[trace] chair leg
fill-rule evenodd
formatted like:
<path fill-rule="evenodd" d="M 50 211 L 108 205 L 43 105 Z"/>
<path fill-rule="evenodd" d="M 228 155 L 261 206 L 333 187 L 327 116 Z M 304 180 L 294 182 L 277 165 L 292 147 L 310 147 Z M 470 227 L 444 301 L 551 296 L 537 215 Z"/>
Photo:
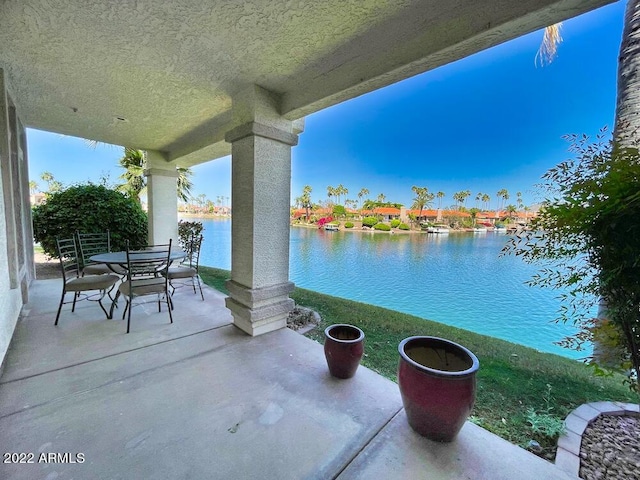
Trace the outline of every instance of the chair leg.
<path fill-rule="evenodd" d="M 74 295 L 72 307 L 72 310 L 70 311 L 74 312 L 75 311 L 76 301 L 80 294 L 80 292 L 75 292 Z"/>
<path fill-rule="evenodd" d="M 173 307 L 172 305 L 172 301 L 168 292 L 167 290 L 165 293 L 168 309 L 169 314 L 170 318 L 170 322 L 171 324 L 173 323 L 172 312 Z"/>
<path fill-rule="evenodd" d="M 128 334 L 130 331 L 130 326 L 131 314 L 132 306 L 130 301 L 127 305 L 128 309 L 127 329 L 126 333 Z"/>
<path fill-rule="evenodd" d="M 58 309 L 54 325 L 57 326 L 58 324 L 59 318 L 64 301 L 65 295 L 66 295 L 66 291 L 64 289 L 63 291 Z"/>
<path fill-rule="evenodd" d="M 127 297 L 126 301 L 125 308 L 123 312 L 122 319 L 123 321 L 125 318 L 125 316 L 130 307 L 130 301 Z"/>
<path fill-rule="evenodd" d="M 102 303 L 102 299 L 107 295 L 106 290 L 100 290 L 101 294 L 101 296 L 98 300 L 98 302 L 101 308 L 105 314 L 107 318 L 107 319 L 111 319 L 112 317 L 108 311 L 107 313 L 107 311 Z"/>
<path fill-rule="evenodd" d="M 196 275 L 195 277 L 197 281 L 201 296 L 201 297 L 204 302 L 204 298 L 202 289 L 200 280 L 199 275 Z M 194 294 L 195 292 L 195 287 L 194 289 Z"/>
<path fill-rule="evenodd" d="M 120 291 L 118 290 L 116 293 L 115 298 L 112 299 L 112 305 L 111 305 L 109 318 L 113 318 L 113 315 L 114 307 L 117 308 L 117 302 L 120 295 Z"/>

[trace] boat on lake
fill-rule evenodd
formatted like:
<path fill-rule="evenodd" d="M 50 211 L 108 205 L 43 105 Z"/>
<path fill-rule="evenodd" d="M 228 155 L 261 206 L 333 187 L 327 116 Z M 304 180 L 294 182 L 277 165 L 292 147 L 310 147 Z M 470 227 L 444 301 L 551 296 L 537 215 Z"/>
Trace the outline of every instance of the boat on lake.
<path fill-rule="evenodd" d="M 427 233 L 442 234 L 448 234 L 450 231 L 448 225 L 442 224 L 436 224 L 427 227 Z"/>
<path fill-rule="evenodd" d="M 339 230 L 339 226 L 335 224 L 330 224 L 330 223 L 324 225 L 324 230 L 327 231 L 337 231 Z"/>

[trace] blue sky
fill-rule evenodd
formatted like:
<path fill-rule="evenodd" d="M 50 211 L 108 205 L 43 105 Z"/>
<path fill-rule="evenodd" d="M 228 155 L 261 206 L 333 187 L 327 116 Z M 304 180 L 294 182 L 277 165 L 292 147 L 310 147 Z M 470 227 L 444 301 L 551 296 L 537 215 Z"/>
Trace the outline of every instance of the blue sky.
<path fill-rule="evenodd" d="M 292 199 L 300 195 L 304 185 L 311 185 L 313 201 L 327 200 L 327 186 L 344 185 L 349 191 L 348 198 L 356 199 L 360 188 L 367 188 L 372 199 L 382 192 L 388 200 L 410 206 L 413 195 L 411 185 L 426 186 L 431 192 L 445 191 L 445 205 L 453 204 L 452 194 L 461 190 L 472 190 L 472 200 L 479 191 L 489 194 L 495 207 L 497 190 L 507 188 L 515 205 L 515 192 L 521 191 L 526 205 L 537 200 L 534 186 L 546 170 L 569 157 L 563 135 L 573 133 L 595 135 L 602 126 L 612 127 L 615 107 L 617 64 L 625 2 L 618 2 L 564 23 L 559 54 L 552 64 L 543 68 L 533 62 L 543 33 L 539 31 L 309 116 L 292 155 Z M 31 178 L 44 187 L 40 174 L 47 170 L 65 184 L 90 180 L 96 181 L 107 174 L 114 183 L 122 171 L 116 164 L 123 150 L 111 145 L 90 149 L 83 140 L 29 129 L 28 140 Z M 194 168 L 194 195 L 203 194 L 215 201 L 217 196 L 230 197 L 231 184 L 230 157 L 225 157 Z"/>

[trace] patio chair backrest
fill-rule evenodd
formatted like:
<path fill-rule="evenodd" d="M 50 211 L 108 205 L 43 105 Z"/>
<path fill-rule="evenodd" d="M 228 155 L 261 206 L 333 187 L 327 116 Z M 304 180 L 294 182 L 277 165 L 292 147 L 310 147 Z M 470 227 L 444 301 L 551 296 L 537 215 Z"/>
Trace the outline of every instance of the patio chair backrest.
<path fill-rule="evenodd" d="M 127 260 L 127 275 L 129 279 L 134 281 L 144 278 L 155 278 L 162 277 L 167 271 L 170 263 L 170 257 L 172 241 L 170 240 L 168 244 L 149 245 L 139 250 L 131 250 L 128 241 L 126 246 Z"/>
<path fill-rule="evenodd" d="M 60 260 L 63 277 L 65 284 L 69 279 L 80 277 L 80 269 L 79 260 L 75 238 L 65 239 L 56 238 L 56 242 L 57 252 Z"/>
<path fill-rule="evenodd" d="M 195 269 L 197 271 L 198 269 L 201 246 L 203 239 L 202 235 L 197 236 L 193 235 L 190 240 L 185 246 L 186 257 L 181 263 Z"/>
<path fill-rule="evenodd" d="M 108 229 L 106 232 L 96 233 L 81 233 L 76 230 L 76 236 L 80 252 L 80 259 L 83 267 L 91 263 L 89 258 L 94 255 L 110 252 L 111 247 L 110 233 Z"/>

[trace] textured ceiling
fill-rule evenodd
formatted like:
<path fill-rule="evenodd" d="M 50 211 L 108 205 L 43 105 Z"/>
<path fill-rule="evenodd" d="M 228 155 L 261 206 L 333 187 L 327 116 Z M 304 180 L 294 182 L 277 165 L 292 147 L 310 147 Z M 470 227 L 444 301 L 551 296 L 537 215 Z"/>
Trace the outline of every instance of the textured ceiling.
<path fill-rule="evenodd" d="M 294 0 L 248 0 L 244 1 L 186 0 L 171 1 L 151 0 L 0 0 L 0 66 L 4 71 L 23 123 L 29 127 L 112 143 L 163 152 L 167 159 L 179 165 L 191 165 L 230 153 L 230 146 L 224 142 L 224 134 L 234 126 L 231 111 L 233 96 L 254 83 L 281 96 L 281 114 L 291 120 L 465 56 L 488 47 L 605 4 L 611 0 Z"/>

